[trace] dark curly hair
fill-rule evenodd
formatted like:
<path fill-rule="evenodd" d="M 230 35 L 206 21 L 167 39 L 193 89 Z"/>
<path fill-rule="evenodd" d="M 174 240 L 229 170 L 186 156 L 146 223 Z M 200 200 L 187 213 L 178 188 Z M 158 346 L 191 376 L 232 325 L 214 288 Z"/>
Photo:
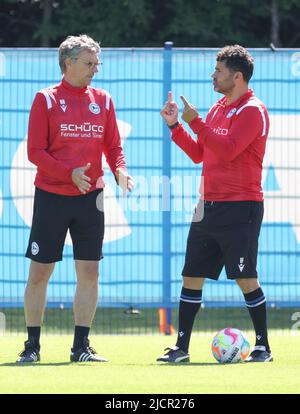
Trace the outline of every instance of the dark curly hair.
<path fill-rule="evenodd" d="M 228 45 L 221 49 L 217 55 L 216 60 L 220 62 L 225 62 L 227 68 L 234 72 L 241 72 L 244 80 L 248 83 L 252 76 L 254 67 L 254 59 L 247 50 L 243 47 L 239 45 Z"/>

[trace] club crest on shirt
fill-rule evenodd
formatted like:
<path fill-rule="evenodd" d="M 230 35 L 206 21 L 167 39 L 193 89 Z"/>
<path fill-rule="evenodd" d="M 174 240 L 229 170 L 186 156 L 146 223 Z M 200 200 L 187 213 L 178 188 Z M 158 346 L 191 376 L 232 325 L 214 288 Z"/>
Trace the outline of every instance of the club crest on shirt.
<path fill-rule="evenodd" d="M 226 117 L 226 118 L 230 118 L 234 115 L 237 110 L 237 108 L 232 108 L 228 113 Z"/>
<path fill-rule="evenodd" d="M 100 112 L 100 106 L 96 103 L 90 103 L 89 108 L 90 111 L 95 114 L 99 114 Z"/>

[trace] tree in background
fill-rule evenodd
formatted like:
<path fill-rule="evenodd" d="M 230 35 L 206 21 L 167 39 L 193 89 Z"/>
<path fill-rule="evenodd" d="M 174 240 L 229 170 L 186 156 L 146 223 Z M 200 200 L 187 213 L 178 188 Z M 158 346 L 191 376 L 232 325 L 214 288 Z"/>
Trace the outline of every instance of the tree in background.
<path fill-rule="evenodd" d="M 0 47 L 56 47 L 69 34 L 86 33 L 101 41 L 102 47 L 138 47 L 144 46 L 161 47 L 166 40 L 172 40 L 177 47 L 221 47 L 227 43 L 239 43 L 247 47 L 268 47 L 271 42 L 277 47 L 300 47 L 300 0 L 175 0 L 169 1 L 149 0 L 0 0 L 0 22 L 1 28 Z"/>
<path fill-rule="evenodd" d="M 167 38 L 173 41 L 176 46 L 195 47 L 218 47 L 232 43 L 239 43 L 247 47 L 267 47 L 272 43 L 277 47 L 300 47 L 300 0 L 226 0 L 174 0 L 165 4 L 167 19 L 157 29 L 161 43 Z M 160 1 L 154 1 L 153 5 L 158 5 L 155 13 L 158 13 Z"/>
<path fill-rule="evenodd" d="M 271 41 L 275 46 L 280 47 L 299 47 L 300 33 L 300 0 L 292 0 L 286 1 L 276 0 L 272 0 L 269 8 L 271 16 L 271 34 L 270 32 Z"/>
<path fill-rule="evenodd" d="M 5 47 L 32 47 L 37 46 L 48 47 L 52 45 L 52 41 L 56 41 L 55 29 L 53 31 L 53 23 L 54 19 L 52 18 L 55 14 L 56 10 L 62 2 L 51 0 L 1 0 L 0 7 L 0 25 L 1 29 L 0 38 L 0 46 Z"/>
<path fill-rule="evenodd" d="M 114 1 L 110 0 L 68 0 L 63 2 L 63 6 L 58 9 L 57 14 L 59 24 L 57 28 L 57 35 L 63 38 L 68 34 L 81 33 L 86 33 L 90 35 L 94 38 L 100 40 L 103 47 L 132 46 L 143 46 L 149 30 L 153 17 L 151 7 L 151 2 L 144 0 L 118 0 Z"/>

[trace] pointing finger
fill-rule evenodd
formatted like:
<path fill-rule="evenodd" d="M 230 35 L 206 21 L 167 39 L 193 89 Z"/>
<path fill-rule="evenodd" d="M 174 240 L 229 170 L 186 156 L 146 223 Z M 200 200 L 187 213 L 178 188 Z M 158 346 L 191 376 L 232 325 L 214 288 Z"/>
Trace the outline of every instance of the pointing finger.
<path fill-rule="evenodd" d="M 190 104 L 182 94 L 180 97 L 185 107 L 190 107 L 191 105 Z"/>
<path fill-rule="evenodd" d="M 170 104 L 173 100 L 172 91 L 169 91 L 168 94 L 168 101 Z"/>

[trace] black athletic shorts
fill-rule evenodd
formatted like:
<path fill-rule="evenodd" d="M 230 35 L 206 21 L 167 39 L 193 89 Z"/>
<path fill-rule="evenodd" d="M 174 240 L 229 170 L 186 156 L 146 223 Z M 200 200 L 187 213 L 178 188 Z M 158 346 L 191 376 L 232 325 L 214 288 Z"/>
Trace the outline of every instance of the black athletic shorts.
<path fill-rule="evenodd" d="M 225 202 L 216 202 L 200 201 L 196 209 L 189 232 L 184 267 L 182 273 L 183 276 L 194 277 L 202 277 L 217 280 L 224 266 L 225 266 L 226 274 L 228 279 L 251 278 L 257 278 L 257 272 L 256 267 L 257 263 L 258 243 L 264 209 L 263 202 L 247 201 Z M 199 215 L 201 205 L 204 209 L 204 215 Z"/>
<path fill-rule="evenodd" d="M 35 190 L 33 214 L 32 226 L 27 250 L 25 256 L 37 262 L 44 263 L 50 263 L 62 260 L 62 253 L 68 229 L 72 238 L 74 259 L 81 260 L 100 260 L 102 257 L 102 246 L 104 234 L 104 213 L 97 208 L 96 201 L 99 208 L 99 199 L 96 198 L 103 190 L 97 190 L 84 195 L 74 196 L 67 196 L 52 193 L 36 188 Z"/>

